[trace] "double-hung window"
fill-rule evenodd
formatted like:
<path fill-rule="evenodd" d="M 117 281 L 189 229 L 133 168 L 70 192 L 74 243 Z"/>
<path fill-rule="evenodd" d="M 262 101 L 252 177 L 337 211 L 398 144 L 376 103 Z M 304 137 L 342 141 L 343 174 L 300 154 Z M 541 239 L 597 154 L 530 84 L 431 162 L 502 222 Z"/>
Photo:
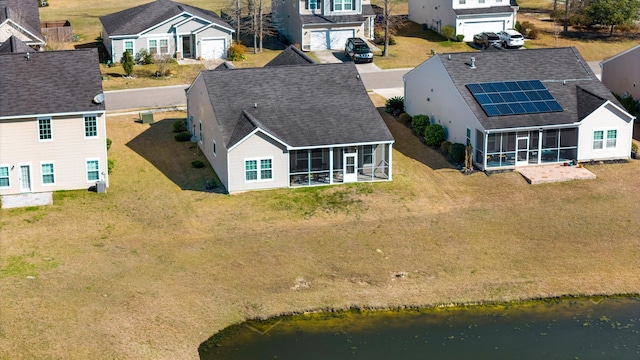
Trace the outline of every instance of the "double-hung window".
<path fill-rule="evenodd" d="M 151 40 L 148 40 L 148 45 L 149 53 L 153 55 L 157 53 L 157 40 L 153 39 L 149 39 Z"/>
<path fill-rule="evenodd" d="M 47 118 L 43 119 L 38 119 L 39 136 L 39 140 L 42 141 L 48 141 L 52 140 L 52 135 L 51 120 L 50 118 Z"/>
<path fill-rule="evenodd" d="M 127 41 L 129 40 L 125 41 L 124 42 L 124 47 L 125 51 L 129 52 L 132 56 L 134 53 L 134 45 L 133 41 Z"/>
<path fill-rule="evenodd" d="M 307 0 L 306 4 L 308 10 L 317 10 L 320 2 L 320 0 Z"/>
<path fill-rule="evenodd" d="M 272 158 L 263 158 L 261 159 L 249 159 L 245 160 L 245 181 L 254 181 L 269 180 L 273 179 L 272 166 Z"/>
<path fill-rule="evenodd" d="M 51 185 L 55 184 L 55 180 L 54 163 L 52 162 L 42 162 L 44 163 L 41 163 L 42 185 Z"/>
<path fill-rule="evenodd" d="M 348 11 L 353 10 L 353 0 L 334 0 L 334 11 Z"/>
<path fill-rule="evenodd" d="M 617 130 L 596 130 L 593 134 L 593 150 L 612 149 L 616 148 L 617 142 Z M 606 133 L 606 139 L 604 138 Z"/>
<path fill-rule="evenodd" d="M 169 52 L 168 40 L 166 39 L 161 39 L 159 40 L 160 50 L 160 54 L 168 54 Z"/>
<path fill-rule="evenodd" d="M 93 116 L 85 116 L 84 119 L 84 128 L 85 138 L 91 138 L 96 137 L 98 136 L 97 127 L 97 117 L 92 115 Z"/>
<path fill-rule="evenodd" d="M 99 180 L 99 160 L 97 159 L 90 159 L 86 161 L 86 166 L 87 180 L 88 182 L 95 181 Z"/>
<path fill-rule="evenodd" d="M 9 166 L 7 165 L 0 165 L 0 188 L 9 188 L 10 186 Z"/>

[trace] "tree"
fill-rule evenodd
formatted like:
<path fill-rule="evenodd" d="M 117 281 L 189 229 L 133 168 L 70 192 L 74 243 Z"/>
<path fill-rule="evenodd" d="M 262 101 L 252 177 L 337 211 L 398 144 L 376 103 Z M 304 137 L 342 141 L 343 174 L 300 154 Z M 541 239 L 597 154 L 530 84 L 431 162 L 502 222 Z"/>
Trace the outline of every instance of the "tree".
<path fill-rule="evenodd" d="M 609 35 L 612 36 L 615 25 L 620 25 L 631 22 L 638 19 L 638 11 L 640 8 L 640 0 L 594 0 L 585 7 L 585 15 L 592 25 L 610 26 L 610 31 Z"/>
<path fill-rule="evenodd" d="M 125 51 L 123 54 L 121 61 L 123 68 L 127 77 L 131 76 L 133 73 L 134 64 L 134 60 L 133 57 L 129 51 Z"/>
<path fill-rule="evenodd" d="M 391 15 L 395 6 L 401 0 L 384 0 L 382 25 L 384 32 L 384 47 L 382 57 L 388 57 L 388 50 L 390 43 L 391 36 L 395 34 L 398 28 L 402 27 L 404 23 L 401 17 Z"/>
<path fill-rule="evenodd" d="M 454 26 L 449 25 L 445 25 L 441 30 L 442 35 L 448 40 L 451 40 L 455 34 L 455 28 L 452 27 Z"/>
<path fill-rule="evenodd" d="M 233 0 L 229 5 L 228 13 L 233 12 L 233 17 L 226 15 L 225 20 L 231 24 L 236 30 L 236 42 L 241 44 L 241 35 L 248 35 L 253 37 L 253 43 L 254 53 L 262 52 L 263 46 L 263 40 L 265 36 L 272 36 L 277 34 L 272 22 L 272 16 L 269 9 L 265 9 L 264 0 Z"/>

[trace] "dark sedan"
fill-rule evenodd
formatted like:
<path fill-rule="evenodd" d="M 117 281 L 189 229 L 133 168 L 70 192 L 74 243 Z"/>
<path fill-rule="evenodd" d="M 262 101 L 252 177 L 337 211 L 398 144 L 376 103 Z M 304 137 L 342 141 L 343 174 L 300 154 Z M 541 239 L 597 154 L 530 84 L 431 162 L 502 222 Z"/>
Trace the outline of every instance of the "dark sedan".
<path fill-rule="evenodd" d="M 474 35 L 473 42 L 479 46 L 483 49 L 487 49 L 491 46 L 500 47 L 501 39 L 496 33 L 492 32 L 483 32 L 478 34 Z"/>

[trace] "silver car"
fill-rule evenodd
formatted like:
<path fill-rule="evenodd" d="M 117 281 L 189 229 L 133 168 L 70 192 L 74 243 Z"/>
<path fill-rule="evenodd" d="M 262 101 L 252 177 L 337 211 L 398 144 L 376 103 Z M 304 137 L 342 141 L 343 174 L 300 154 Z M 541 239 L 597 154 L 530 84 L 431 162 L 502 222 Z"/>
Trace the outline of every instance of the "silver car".
<path fill-rule="evenodd" d="M 522 34 L 512 29 L 507 29 L 509 30 L 504 30 L 497 33 L 501 40 L 503 47 L 508 48 L 512 47 L 517 48 L 524 46 L 524 38 Z"/>

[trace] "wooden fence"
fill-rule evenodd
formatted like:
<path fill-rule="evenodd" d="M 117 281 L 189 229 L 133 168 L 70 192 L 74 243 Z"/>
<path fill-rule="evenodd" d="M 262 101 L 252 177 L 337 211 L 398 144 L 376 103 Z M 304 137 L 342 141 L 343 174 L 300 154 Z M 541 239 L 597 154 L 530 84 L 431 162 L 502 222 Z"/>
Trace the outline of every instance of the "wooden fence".
<path fill-rule="evenodd" d="M 72 28 L 70 22 L 66 20 L 60 20 L 62 21 L 57 21 L 41 22 L 41 31 L 45 38 L 47 42 L 72 42 Z"/>

